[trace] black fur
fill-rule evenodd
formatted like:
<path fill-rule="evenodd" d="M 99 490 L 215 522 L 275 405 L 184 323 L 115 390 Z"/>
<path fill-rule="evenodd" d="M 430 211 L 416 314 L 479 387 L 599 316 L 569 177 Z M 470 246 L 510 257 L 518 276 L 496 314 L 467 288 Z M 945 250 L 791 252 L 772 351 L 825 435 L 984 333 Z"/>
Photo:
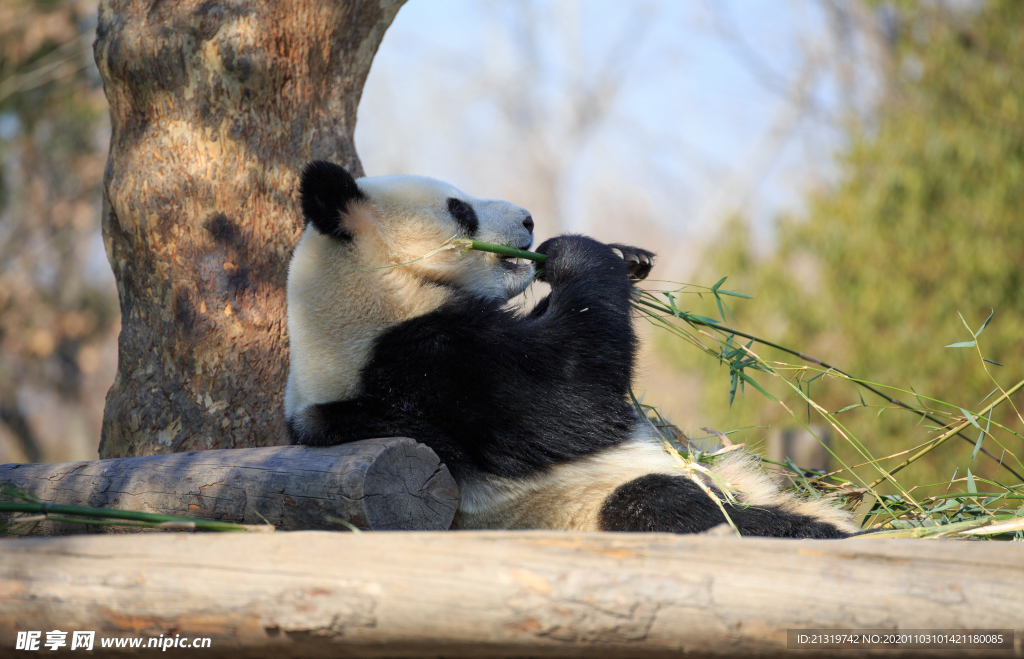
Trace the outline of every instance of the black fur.
<path fill-rule="evenodd" d="M 506 309 L 501 301 L 459 296 L 436 311 L 398 325 L 379 337 L 362 375 L 362 395 L 352 400 L 318 405 L 304 412 L 301 421 L 290 423 L 294 442 L 315 445 L 331 445 L 376 436 L 409 435 L 433 448 L 456 476 L 476 472 L 519 478 L 627 441 L 638 420 L 626 400 L 637 344 L 630 316 L 629 267 L 605 245 L 581 236 L 566 236 L 547 241 L 537 249 L 548 256 L 543 272 L 553 292 L 527 316 Z"/>
<path fill-rule="evenodd" d="M 287 422 L 293 442 L 310 445 L 331 445 L 380 436 L 410 436 L 431 447 L 459 480 L 476 473 L 520 479 L 627 442 L 640 420 L 626 400 L 637 348 L 630 303 L 633 288 L 630 279 L 646 276 L 654 254 L 638 248 L 616 245 L 623 257 L 616 256 L 612 246 L 572 234 L 545 241 L 536 251 L 548 255 L 541 275 L 551 286 L 551 293 L 526 315 L 504 308 L 503 301 L 456 294 L 444 307 L 393 327 L 378 338 L 361 376 L 361 394 L 354 399 L 310 406 Z M 690 481 L 653 474 L 619 488 L 601 513 L 607 529 L 700 532 L 725 520 L 713 502 Z M 838 537 L 837 529 L 784 511 L 738 507 L 733 519 L 751 534 L 802 537 Z"/>
<path fill-rule="evenodd" d="M 612 531 L 697 533 L 727 522 L 718 505 L 689 478 L 664 474 L 650 474 L 620 486 L 606 501 L 600 513 L 601 529 Z M 788 538 L 813 538 L 830 539 L 847 537 L 847 534 L 829 524 L 775 507 L 734 505 L 722 498 L 731 519 L 742 535 L 764 536 Z"/>
<path fill-rule="evenodd" d="M 355 201 L 366 201 L 367 197 L 360 191 L 353 178 L 345 169 L 338 165 L 327 161 L 312 161 L 304 168 L 300 181 L 300 198 L 306 225 L 312 224 L 319 233 L 342 240 L 352 240 L 352 235 L 345 227 L 342 221 L 342 216 L 348 205 Z"/>
<path fill-rule="evenodd" d="M 475 236 L 479 228 L 479 220 L 475 211 L 470 204 L 462 200 L 455 198 L 448 198 L 447 205 L 449 213 L 467 232 L 469 236 Z"/>

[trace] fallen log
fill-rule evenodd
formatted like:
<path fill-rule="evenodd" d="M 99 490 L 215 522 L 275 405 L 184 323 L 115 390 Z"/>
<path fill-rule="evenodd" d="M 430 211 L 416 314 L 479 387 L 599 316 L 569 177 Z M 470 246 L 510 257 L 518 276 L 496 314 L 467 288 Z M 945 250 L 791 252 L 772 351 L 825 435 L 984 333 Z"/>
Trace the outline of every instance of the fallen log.
<path fill-rule="evenodd" d="M 346 521 L 359 528 L 374 530 L 447 530 L 458 506 L 458 491 L 453 478 L 431 449 L 408 438 L 373 439 L 332 447 L 281 446 L 257 448 L 210 450 L 59 464 L 0 464 L 0 483 L 6 482 L 50 503 L 140 511 L 248 524 L 271 524 L 283 530 L 322 529 L 344 530 Z M 50 521 L 11 527 L 13 535 L 58 535 L 91 531 L 126 532 L 140 529 L 114 526 L 88 526 Z"/>
<path fill-rule="evenodd" d="M 1024 657 L 1024 552 L 1018 543 L 886 540 L 813 541 L 647 534 L 527 532 L 361 533 L 300 532 L 267 534 L 153 534 L 117 537 L 101 535 L 0 540 L 0 656 L 15 647 L 17 631 L 95 630 L 97 650 L 103 638 L 174 639 L 210 638 L 205 657 L 546 657 L 781 656 L 787 654 L 787 629 L 945 630 L 1017 628 L 1012 646 L 997 656 Z M 903 649 L 898 656 L 992 656 L 991 651 Z M 879 650 L 843 650 L 843 657 L 876 656 Z"/>

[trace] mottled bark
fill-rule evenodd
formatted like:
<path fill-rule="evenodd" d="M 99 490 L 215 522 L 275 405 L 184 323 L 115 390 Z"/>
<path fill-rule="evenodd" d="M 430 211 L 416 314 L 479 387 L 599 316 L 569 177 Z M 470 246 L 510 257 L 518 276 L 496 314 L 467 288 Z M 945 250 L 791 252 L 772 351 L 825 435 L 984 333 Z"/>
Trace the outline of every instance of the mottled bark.
<path fill-rule="evenodd" d="M 366 440 L 332 447 L 293 446 L 201 451 L 73 463 L 0 465 L 0 481 L 28 491 L 44 502 L 184 516 L 192 518 L 259 525 L 268 522 L 280 530 L 347 530 L 343 521 L 368 530 L 448 530 L 458 507 L 458 489 L 452 476 L 430 448 L 405 437 Z M 136 532 L 147 528 L 91 525 L 48 521 L 11 527 L 9 535 L 55 535 L 90 532 Z"/>
<path fill-rule="evenodd" d="M 362 171 L 352 140 L 358 102 L 374 54 L 403 0 L 292 0 L 288 2 L 249 0 L 102 0 L 94 52 L 110 103 L 112 137 L 104 184 L 103 236 L 118 285 L 122 318 L 117 376 L 106 400 L 100 457 L 134 456 L 197 449 L 246 447 L 284 443 L 283 394 L 288 365 L 284 291 L 288 259 L 302 229 L 296 195 L 298 171 L 307 160 L 321 158 L 337 161 L 359 176 Z"/>

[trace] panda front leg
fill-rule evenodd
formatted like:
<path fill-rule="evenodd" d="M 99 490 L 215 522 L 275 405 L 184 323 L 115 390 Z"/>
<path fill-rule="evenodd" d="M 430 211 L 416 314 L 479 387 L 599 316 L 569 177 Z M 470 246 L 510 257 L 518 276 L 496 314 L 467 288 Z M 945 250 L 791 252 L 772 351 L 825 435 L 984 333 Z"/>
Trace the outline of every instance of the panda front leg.
<path fill-rule="evenodd" d="M 583 527 L 614 531 L 695 533 L 704 531 L 727 521 L 721 510 L 696 483 L 673 472 L 669 457 L 630 430 L 620 423 L 599 422 L 611 410 L 621 410 L 617 419 L 637 417 L 625 399 L 631 381 L 636 342 L 630 303 L 635 290 L 632 283 L 650 273 L 653 254 L 635 247 L 603 244 L 582 236 L 562 236 L 544 243 L 536 250 L 548 256 L 541 279 L 550 282 L 553 292 L 537 306 L 522 329 L 537 346 L 536 354 L 544 354 L 549 377 L 565 384 L 543 398 L 558 408 L 558 401 L 565 400 L 565 410 L 541 421 L 544 428 L 562 427 L 560 432 L 546 434 L 546 450 L 555 450 L 554 444 L 572 445 L 579 453 L 563 475 L 556 466 L 546 481 L 560 496 L 547 491 L 542 501 L 565 507 L 557 502 L 571 500 L 593 512 L 595 524 Z M 823 502 L 819 511 L 778 491 L 757 469 L 734 459 L 727 481 L 739 483 L 750 504 L 728 505 L 729 517 L 743 535 L 801 538 L 843 538 L 849 534 L 842 525 L 828 522 L 829 516 L 838 516 Z M 536 501 L 525 506 L 536 509 Z"/>
<path fill-rule="evenodd" d="M 602 531 L 699 533 L 726 522 L 721 509 L 699 486 L 687 477 L 658 473 L 653 473 L 635 479 L 620 486 L 606 499 L 599 513 L 599 521 Z M 771 505 L 733 504 L 721 497 L 729 517 L 741 535 L 792 538 L 838 539 L 848 537 L 849 533 L 828 522 Z"/>
<path fill-rule="evenodd" d="M 563 235 L 545 241 L 535 251 L 548 256 L 537 278 L 551 285 L 551 293 L 532 310 L 527 319 L 534 325 L 527 327 L 539 344 L 554 344 L 571 350 L 555 352 L 562 360 L 580 363 L 596 377 L 610 372 L 627 375 L 625 382 L 620 380 L 622 395 L 626 393 L 636 351 L 636 337 L 632 323 L 631 301 L 635 292 L 634 282 L 647 276 L 653 265 L 654 254 L 644 249 L 616 244 L 604 244 L 582 235 Z M 574 353 L 578 347 L 580 356 L 587 355 L 582 360 Z"/>
<path fill-rule="evenodd" d="M 543 276 L 552 286 L 552 293 L 533 314 L 544 323 L 544 334 L 560 335 L 558 358 L 573 363 L 578 379 L 588 384 L 587 401 L 604 409 L 623 404 L 631 378 L 636 345 L 630 307 L 634 281 L 647 277 L 653 262 L 652 252 L 619 244 L 606 245 L 581 236 L 563 236 L 543 243 L 537 251 L 548 255 Z M 686 477 L 666 472 L 659 459 L 649 464 L 651 472 L 618 485 L 604 500 L 598 513 L 598 526 L 606 531 L 700 533 L 727 521 L 720 507 L 695 483 Z M 733 460 L 728 480 L 742 483 L 748 503 L 730 504 L 722 498 L 730 519 L 742 535 L 794 538 L 842 538 L 850 536 L 851 525 L 827 503 L 809 504 L 779 491 L 757 468 L 741 460 Z M 608 451 L 628 453 L 632 448 L 631 439 Z M 642 465 L 622 464 L 622 470 L 633 470 Z"/>

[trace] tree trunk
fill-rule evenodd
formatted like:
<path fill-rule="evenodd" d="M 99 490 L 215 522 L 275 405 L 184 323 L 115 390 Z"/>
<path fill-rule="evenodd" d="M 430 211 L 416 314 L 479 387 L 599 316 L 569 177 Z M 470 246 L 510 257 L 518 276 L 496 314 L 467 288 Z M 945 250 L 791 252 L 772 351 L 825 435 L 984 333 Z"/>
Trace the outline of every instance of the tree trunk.
<path fill-rule="evenodd" d="M 347 530 L 345 522 L 367 530 L 448 530 L 458 507 L 458 489 L 453 478 L 431 449 L 408 438 L 382 438 L 328 447 L 293 446 L 201 451 L 86 462 L 0 465 L 0 482 L 26 490 L 48 503 L 146 512 L 255 525 L 268 523 L 280 530 Z M 150 529 L 120 526 L 96 526 L 49 521 L 13 526 L 7 535 L 55 535 L 89 532 L 130 532 Z"/>
<path fill-rule="evenodd" d="M 283 396 L 288 366 L 285 289 L 288 259 L 302 229 L 296 194 L 299 170 L 310 159 L 336 160 L 357 176 L 363 174 L 352 140 L 358 102 L 374 54 L 403 0 L 293 0 L 283 3 L 254 0 L 102 0 L 94 51 L 110 105 L 112 136 L 104 183 L 103 236 L 118 286 L 122 318 L 117 376 L 106 400 L 100 457 L 136 456 L 199 449 L 247 447 L 285 443 Z"/>
<path fill-rule="evenodd" d="M 1024 657 L 1024 563 L 1016 543 L 907 540 L 806 541 L 724 538 L 663 534 L 525 532 L 359 533 L 300 532 L 265 534 L 181 534 L 5 539 L 0 557 L 0 650 L 14 648 L 18 630 L 94 630 L 99 638 L 122 637 L 212 639 L 204 657 L 739 657 L 996 656 Z M 792 652 L 788 629 L 958 632 L 969 629 L 1003 630 L 1003 650 L 902 649 Z"/>

